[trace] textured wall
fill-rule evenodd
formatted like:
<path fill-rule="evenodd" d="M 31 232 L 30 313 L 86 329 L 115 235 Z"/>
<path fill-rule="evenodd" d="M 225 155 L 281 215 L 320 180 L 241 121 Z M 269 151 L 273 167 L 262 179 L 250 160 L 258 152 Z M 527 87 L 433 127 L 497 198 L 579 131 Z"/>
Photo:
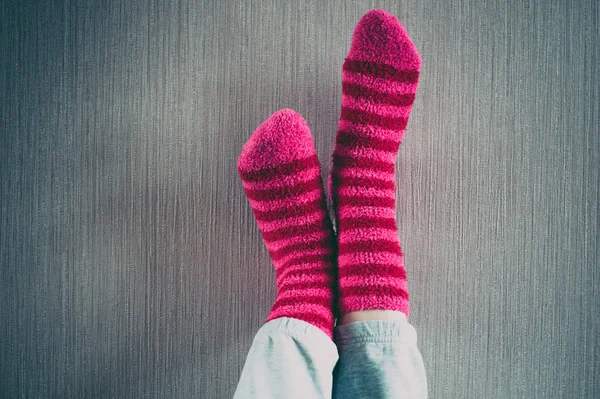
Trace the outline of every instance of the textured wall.
<path fill-rule="evenodd" d="M 398 219 L 412 299 L 412 321 L 418 331 L 432 398 L 600 398 L 600 260 L 599 256 L 600 128 L 600 8 L 597 1 L 317 1 L 74 1 L 0 1 L 0 398 L 226 398 L 232 395 L 250 344 L 275 298 L 274 272 L 238 178 L 235 165 L 241 146 L 258 124 L 278 108 L 290 107 L 304 115 L 312 128 L 325 177 L 328 173 L 341 101 L 341 69 L 355 23 L 371 8 L 383 8 L 398 16 L 412 36 L 424 59 L 420 87 L 398 160 Z"/>

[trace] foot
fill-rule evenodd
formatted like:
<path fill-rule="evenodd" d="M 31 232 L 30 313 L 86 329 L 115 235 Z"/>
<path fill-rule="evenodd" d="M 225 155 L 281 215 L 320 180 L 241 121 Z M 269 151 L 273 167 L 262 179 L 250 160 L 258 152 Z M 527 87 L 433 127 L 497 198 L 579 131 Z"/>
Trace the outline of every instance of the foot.
<path fill-rule="evenodd" d="M 351 48 L 343 66 L 342 83 L 343 94 L 341 115 L 336 140 L 329 186 L 333 201 L 338 229 L 338 252 L 340 308 L 341 314 L 365 310 L 389 310 L 409 314 L 409 296 L 401 248 L 398 236 L 395 212 L 395 165 L 397 154 L 408 120 L 416 93 L 421 62 L 418 52 L 405 29 L 395 17 L 382 10 L 371 10 L 360 20 L 354 32 Z"/>
<path fill-rule="evenodd" d="M 327 211 L 325 198 L 321 180 L 320 168 L 309 127 L 303 118 L 293 110 L 285 109 L 277 112 L 259 126 L 244 146 L 238 161 L 238 169 L 246 193 L 275 268 L 277 278 L 278 294 L 267 320 L 288 317 L 303 320 L 319 328 L 332 338 L 334 317 L 332 311 L 335 280 L 333 262 L 333 230 Z"/>

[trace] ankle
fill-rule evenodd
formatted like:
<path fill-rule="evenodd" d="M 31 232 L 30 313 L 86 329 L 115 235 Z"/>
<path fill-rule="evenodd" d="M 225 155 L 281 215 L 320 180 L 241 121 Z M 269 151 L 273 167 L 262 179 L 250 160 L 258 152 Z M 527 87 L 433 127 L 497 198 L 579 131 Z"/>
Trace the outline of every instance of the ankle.
<path fill-rule="evenodd" d="M 339 321 L 338 325 L 348 324 L 353 322 L 373 320 L 406 320 L 406 316 L 403 312 L 391 310 L 380 310 L 367 310 L 351 312 L 343 314 Z"/>

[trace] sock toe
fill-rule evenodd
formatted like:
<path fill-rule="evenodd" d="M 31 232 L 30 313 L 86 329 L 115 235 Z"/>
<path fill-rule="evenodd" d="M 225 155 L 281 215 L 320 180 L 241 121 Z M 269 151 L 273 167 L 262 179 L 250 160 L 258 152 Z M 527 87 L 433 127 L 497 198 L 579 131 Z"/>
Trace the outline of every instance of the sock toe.
<path fill-rule="evenodd" d="M 290 109 L 283 109 L 274 113 L 257 128 L 244 146 L 238 160 L 238 168 L 246 170 L 257 170 L 292 161 L 309 157 L 315 154 L 314 142 L 307 123 L 300 114 Z"/>
<path fill-rule="evenodd" d="M 403 25 L 399 22 L 397 18 L 384 10 L 376 9 L 370 11 L 364 15 L 358 23 L 354 31 L 352 43 L 348 58 L 356 60 L 370 61 L 388 64 L 400 69 L 420 69 L 421 61 L 419 54 L 416 47 L 412 41 Z"/>

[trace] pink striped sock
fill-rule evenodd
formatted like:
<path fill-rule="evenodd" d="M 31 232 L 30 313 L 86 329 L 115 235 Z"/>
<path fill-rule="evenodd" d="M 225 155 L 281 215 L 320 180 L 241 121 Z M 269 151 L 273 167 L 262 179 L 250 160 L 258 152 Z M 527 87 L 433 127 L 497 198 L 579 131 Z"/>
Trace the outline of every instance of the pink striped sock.
<path fill-rule="evenodd" d="M 340 311 L 344 313 L 361 310 L 374 309 L 397 310 L 409 315 L 409 298 L 402 252 L 398 236 L 395 215 L 395 161 L 416 93 L 421 61 L 416 48 L 405 29 L 395 17 L 382 10 L 371 10 L 360 20 L 354 32 L 351 48 L 343 66 L 343 92 L 341 116 L 336 139 L 329 189 L 332 196 L 338 227 L 338 252 Z"/>
<path fill-rule="evenodd" d="M 320 173 L 320 167 L 309 128 L 304 119 L 292 110 L 284 109 L 275 113 L 259 126 L 244 146 L 238 161 L 238 169 L 246 193 L 276 270 L 278 294 L 267 320 L 288 317 L 303 320 L 319 328 L 332 338 L 334 317 L 332 311 L 335 284 L 333 251 L 334 241 L 332 225 L 328 215 Z"/>

